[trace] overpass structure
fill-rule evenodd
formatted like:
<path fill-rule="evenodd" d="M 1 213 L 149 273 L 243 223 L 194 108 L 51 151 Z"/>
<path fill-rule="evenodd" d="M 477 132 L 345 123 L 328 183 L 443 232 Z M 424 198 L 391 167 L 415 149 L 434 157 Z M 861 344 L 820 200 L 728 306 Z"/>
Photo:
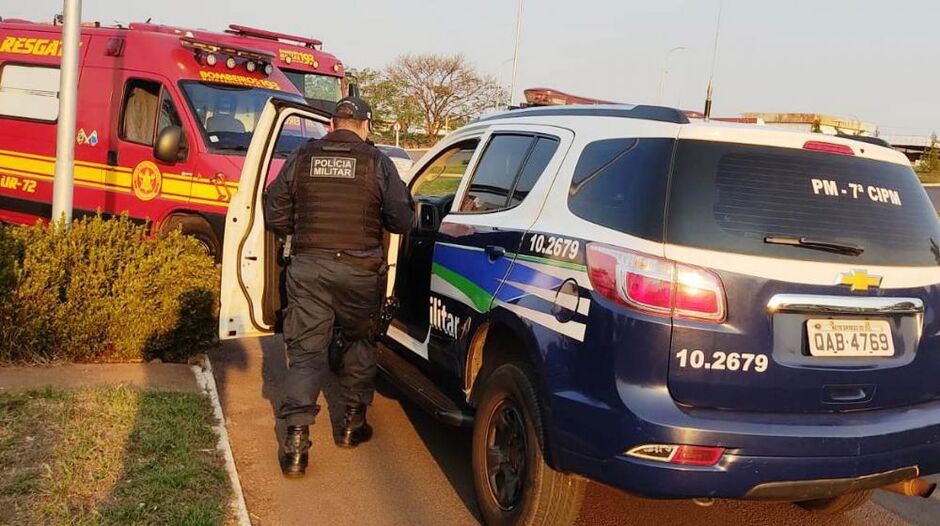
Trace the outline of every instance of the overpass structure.
<path fill-rule="evenodd" d="M 940 142 L 933 136 L 901 135 L 882 135 L 881 138 L 885 140 L 897 150 L 903 153 L 914 163 L 920 161 L 929 150 L 933 147 L 940 147 Z"/>

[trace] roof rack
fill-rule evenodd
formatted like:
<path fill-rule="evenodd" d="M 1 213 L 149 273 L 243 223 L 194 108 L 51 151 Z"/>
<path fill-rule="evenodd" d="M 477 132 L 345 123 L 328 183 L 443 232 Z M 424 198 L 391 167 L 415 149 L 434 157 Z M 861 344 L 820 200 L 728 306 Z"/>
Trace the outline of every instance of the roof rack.
<path fill-rule="evenodd" d="M 183 47 L 194 50 L 198 52 L 215 53 L 220 53 L 241 58 L 260 61 L 270 62 L 275 58 L 275 54 L 264 51 L 255 50 L 233 46 L 190 37 L 181 37 L 180 42 Z"/>
<path fill-rule="evenodd" d="M 230 24 L 228 29 L 225 30 L 226 33 L 277 41 L 282 40 L 290 40 L 302 44 L 306 47 L 316 49 L 322 46 L 322 41 L 315 39 L 270 31 L 234 24 Z"/>
<path fill-rule="evenodd" d="M 507 112 L 481 117 L 478 122 L 502 119 L 522 118 L 533 116 L 581 116 L 614 117 L 640 119 L 680 124 L 688 124 L 689 120 L 685 113 L 674 108 L 648 105 L 622 105 L 578 105 L 556 106 L 530 107 L 512 110 Z"/>

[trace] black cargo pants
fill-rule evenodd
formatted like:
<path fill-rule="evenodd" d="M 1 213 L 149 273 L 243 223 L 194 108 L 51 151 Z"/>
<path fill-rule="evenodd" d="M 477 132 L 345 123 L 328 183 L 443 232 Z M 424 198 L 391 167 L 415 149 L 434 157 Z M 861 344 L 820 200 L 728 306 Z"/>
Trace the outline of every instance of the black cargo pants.
<path fill-rule="evenodd" d="M 344 338 L 348 345 L 339 379 L 344 401 L 347 405 L 372 403 L 376 365 L 373 326 L 379 315 L 382 292 L 379 285 L 384 282 L 379 271 L 348 264 L 349 256 L 317 252 L 294 255 L 287 269 L 286 288 L 288 301 L 284 317 L 283 331 L 288 363 L 288 369 L 278 414 L 290 426 L 312 425 L 319 409 L 316 403 L 328 371 L 328 348 L 332 338 L 334 324 L 342 327 Z"/>

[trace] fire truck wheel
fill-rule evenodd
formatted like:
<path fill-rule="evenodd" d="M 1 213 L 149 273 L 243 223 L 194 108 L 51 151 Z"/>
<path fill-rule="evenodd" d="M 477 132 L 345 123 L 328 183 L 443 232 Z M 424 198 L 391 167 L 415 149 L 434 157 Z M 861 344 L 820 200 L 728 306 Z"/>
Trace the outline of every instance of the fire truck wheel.
<path fill-rule="evenodd" d="M 194 238 L 197 240 L 208 256 L 212 257 L 217 263 L 220 262 L 221 252 L 221 248 L 218 240 L 211 226 L 202 217 L 183 215 L 176 215 L 167 219 L 160 230 L 161 236 L 180 228 L 183 234 Z"/>

